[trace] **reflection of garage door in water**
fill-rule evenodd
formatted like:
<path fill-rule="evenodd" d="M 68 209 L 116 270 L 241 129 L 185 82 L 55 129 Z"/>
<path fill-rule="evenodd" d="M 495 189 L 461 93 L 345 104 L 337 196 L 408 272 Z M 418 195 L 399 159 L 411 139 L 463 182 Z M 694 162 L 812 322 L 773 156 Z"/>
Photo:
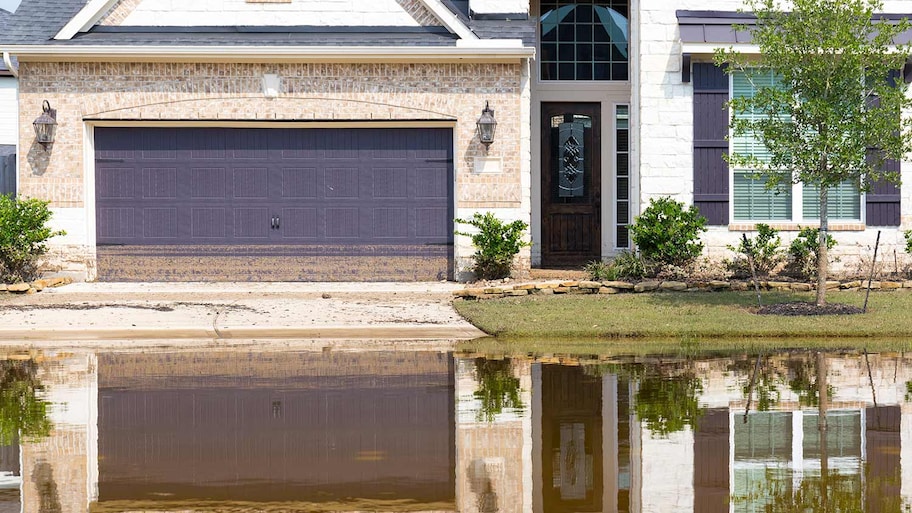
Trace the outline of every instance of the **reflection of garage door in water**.
<path fill-rule="evenodd" d="M 368 129 L 95 128 L 98 281 L 330 281 L 433 280 L 453 277 L 453 159 L 451 130 L 438 128 Z"/>

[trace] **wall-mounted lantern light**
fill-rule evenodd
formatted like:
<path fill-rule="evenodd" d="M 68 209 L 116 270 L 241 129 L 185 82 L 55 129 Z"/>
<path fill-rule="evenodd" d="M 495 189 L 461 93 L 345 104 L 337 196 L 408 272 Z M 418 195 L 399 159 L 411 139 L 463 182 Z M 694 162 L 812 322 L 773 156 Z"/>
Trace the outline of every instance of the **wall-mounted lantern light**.
<path fill-rule="evenodd" d="M 491 110 L 487 101 L 480 117 L 477 122 L 477 128 L 480 142 L 485 146 L 486 150 L 493 143 L 497 122 L 494 116 L 494 110 Z"/>
<path fill-rule="evenodd" d="M 44 100 L 42 107 L 43 113 L 32 123 L 36 134 L 37 142 L 41 144 L 45 149 L 54 142 L 57 125 L 56 118 L 56 109 L 52 108 L 47 100 Z"/>

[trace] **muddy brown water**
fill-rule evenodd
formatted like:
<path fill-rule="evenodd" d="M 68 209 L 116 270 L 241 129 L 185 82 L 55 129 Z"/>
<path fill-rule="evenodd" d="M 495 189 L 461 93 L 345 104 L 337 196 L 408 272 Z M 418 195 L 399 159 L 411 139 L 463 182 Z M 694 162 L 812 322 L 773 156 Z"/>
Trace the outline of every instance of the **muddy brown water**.
<path fill-rule="evenodd" d="M 901 353 L 788 352 L 710 356 L 663 355 L 612 357 L 514 355 L 494 358 L 443 351 L 167 350 L 56 351 L 47 349 L 0 360 L 0 512 L 211 512 L 304 511 L 599 512 L 903 511 L 912 504 L 912 359 Z"/>

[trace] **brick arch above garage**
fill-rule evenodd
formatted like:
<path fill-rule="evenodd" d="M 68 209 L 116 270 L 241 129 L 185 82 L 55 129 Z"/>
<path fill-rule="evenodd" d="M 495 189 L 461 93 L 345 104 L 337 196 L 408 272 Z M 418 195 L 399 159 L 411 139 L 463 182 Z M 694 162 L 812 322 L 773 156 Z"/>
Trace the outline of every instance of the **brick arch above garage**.
<path fill-rule="evenodd" d="M 302 97 L 287 97 L 264 99 L 263 94 L 255 96 L 242 96 L 179 100 L 121 107 L 101 112 L 84 114 L 84 120 L 134 120 L 143 121 L 182 120 L 216 121 L 233 120 L 256 121 L 397 121 L 426 120 L 456 122 L 456 117 L 451 114 L 420 108 L 410 105 L 401 105 L 354 99 Z"/>

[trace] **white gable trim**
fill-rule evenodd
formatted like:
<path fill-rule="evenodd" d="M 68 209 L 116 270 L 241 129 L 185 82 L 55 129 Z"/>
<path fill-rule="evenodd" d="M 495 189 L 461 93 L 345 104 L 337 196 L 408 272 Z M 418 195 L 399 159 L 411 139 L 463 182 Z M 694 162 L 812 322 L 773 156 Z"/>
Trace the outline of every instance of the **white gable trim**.
<path fill-rule="evenodd" d="M 457 35 L 463 40 L 476 40 L 480 38 L 473 32 L 451 11 L 438 0 L 420 0 L 444 25 L 448 30 Z"/>
<path fill-rule="evenodd" d="M 55 35 L 54 39 L 61 40 L 69 40 L 78 33 L 88 31 L 118 0 L 91 0 L 88 4 L 81 10 Z M 480 39 L 460 19 L 438 0 L 418 0 L 441 21 L 446 28 L 463 40 L 475 40 Z"/>
<path fill-rule="evenodd" d="M 117 0 L 90 0 L 90 2 L 82 9 L 55 35 L 54 39 L 61 40 L 69 40 L 79 32 L 83 32 L 87 31 L 115 4 Z"/>

